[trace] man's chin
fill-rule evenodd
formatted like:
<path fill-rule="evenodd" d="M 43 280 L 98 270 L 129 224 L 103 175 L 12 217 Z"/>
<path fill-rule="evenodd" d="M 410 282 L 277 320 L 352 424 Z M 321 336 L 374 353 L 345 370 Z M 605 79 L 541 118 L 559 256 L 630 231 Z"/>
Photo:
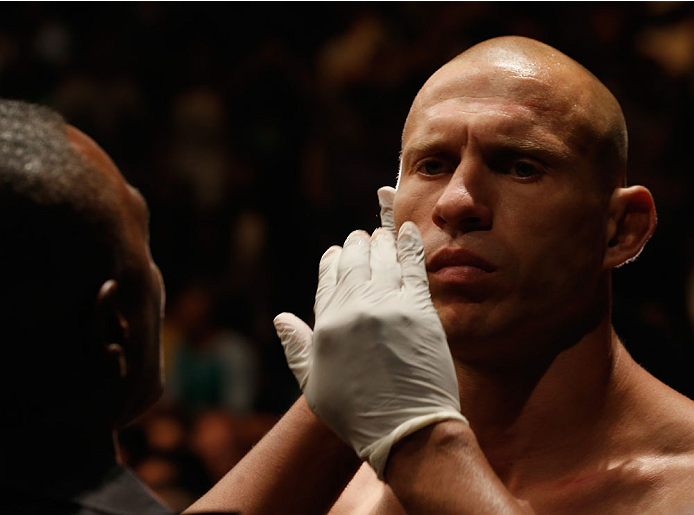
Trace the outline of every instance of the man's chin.
<path fill-rule="evenodd" d="M 490 324 L 490 315 L 488 307 L 476 302 L 471 302 L 464 299 L 457 299 L 454 301 L 445 301 L 433 302 L 450 343 L 452 339 L 461 337 L 466 338 L 473 338 L 477 335 L 482 335 L 489 332 L 487 328 Z"/>
<path fill-rule="evenodd" d="M 517 341 L 515 337 L 518 331 L 513 329 L 518 326 L 517 319 L 515 324 L 498 309 L 492 309 L 492 306 L 481 303 L 474 303 L 458 301 L 454 303 L 440 303 L 435 305 L 454 357 L 470 356 L 469 358 L 486 356 L 490 358 L 498 357 L 499 353 L 509 345 L 515 346 Z"/>

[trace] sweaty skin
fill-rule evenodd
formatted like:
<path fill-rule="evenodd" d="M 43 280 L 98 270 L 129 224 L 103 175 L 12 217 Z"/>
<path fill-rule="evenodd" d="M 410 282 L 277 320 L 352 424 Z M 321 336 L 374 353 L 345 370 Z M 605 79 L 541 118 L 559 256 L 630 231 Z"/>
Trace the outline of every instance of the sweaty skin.
<path fill-rule="evenodd" d="M 311 413 L 303 397 L 242 461 L 187 512 L 234 509 L 247 513 L 312 513 L 355 514 L 680 514 L 694 513 L 694 403 L 657 380 L 632 360 L 611 327 L 611 269 L 636 257 L 656 227 L 651 193 L 641 186 L 623 187 L 626 167 L 626 130 L 619 105 L 606 88 L 582 66 L 549 46 L 526 38 L 504 37 L 476 45 L 434 74 L 416 97 L 404 128 L 401 170 L 393 207 L 395 229 L 411 219 L 422 233 L 432 298 L 446 334 L 457 373 L 461 411 L 471 424 L 450 420 L 428 426 L 400 440 L 391 450 L 383 483 L 367 464 L 356 473 L 354 454 Z"/>
<path fill-rule="evenodd" d="M 632 360 L 611 327 L 611 269 L 636 257 L 656 226 L 651 194 L 642 186 L 622 187 L 626 171 L 626 130 L 619 105 L 606 88 L 581 65 L 547 45 L 526 38 L 508 37 L 487 41 L 470 49 L 435 73 L 416 96 L 403 131 L 401 170 L 394 207 L 396 229 L 407 219 L 416 222 L 423 236 L 433 302 L 442 321 L 456 365 L 462 412 L 469 420 L 474 437 L 459 428 L 435 427 L 412 435 L 391 456 L 384 486 L 363 466 L 330 513 L 403 513 L 399 498 L 411 512 L 435 512 L 484 513 L 484 505 L 465 505 L 464 482 L 456 482 L 487 462 L 516 502 L 508 502 L 510 513 L 630 513 L 690 513 L 694 508 L 694 403 L 658 381 Z M 436 452 L 437 441 L 446 441 L 448 452 Z M 478 445 L 482 458 L 469 452 Z"/>

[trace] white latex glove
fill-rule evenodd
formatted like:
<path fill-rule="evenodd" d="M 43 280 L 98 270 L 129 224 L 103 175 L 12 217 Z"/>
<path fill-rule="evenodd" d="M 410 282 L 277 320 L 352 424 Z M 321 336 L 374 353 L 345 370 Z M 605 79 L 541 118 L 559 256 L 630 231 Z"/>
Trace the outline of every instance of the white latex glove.
<path fill-rule="evenodd" d="M 395 226 L 393 214 L 393 207 L 396 190 L 390 186 L 385 186 L 380 188 L 377 191 L 379 201 L 380 209 L 381 226 L 392 233 L 394 235 L 398 235 Z"/>
<path fill-rule="evenodd" d="M 283 345 L 288 363 L 303 391 L 308 378 L 310 351 L 313 335 L 312 329 L 301 319 L 290 313 L 281 313 L 274 321 L 275 327 Z M 395 236 L 397 232 L 395 228 L 393 213 L 393 206 L 396 189 L 390 186 L 385 186 L 378 189 L 377 193 L 379 201 L 381 225 Z"/>
<path fill-rule="evenodd" d="M 441 323 L 430 299 L 421 237 L 416 226 L 408 221 L 402 227 L 396 244 L 390 231 L 378 228 L 371 240 L 363 230 L 352 233 L 345 242 L 344 249 L 333 247 L 326 252 L 321 260 L 315 309 L 316 325 L 313 341 L 310 337 L 310 329 L 292 314 L 281 314 L 274 321 L 285 349 L 288 362 L 303 389 L 310 407 L 337 435 L 352 446 L 360 457 L 367 460 L 381 478 L 392 446 L 402 438 L 423 427 L 442 420 L 453 419 L 466 420 L 460 413 L 457 383 L 452 359 Z"/>

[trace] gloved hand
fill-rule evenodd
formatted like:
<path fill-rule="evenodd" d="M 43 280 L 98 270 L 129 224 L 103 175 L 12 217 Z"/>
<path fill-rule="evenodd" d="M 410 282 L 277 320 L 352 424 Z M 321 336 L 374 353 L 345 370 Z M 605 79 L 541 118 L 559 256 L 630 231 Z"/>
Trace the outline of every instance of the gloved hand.
<path fill-rule="evenodd" d="M 288 363 L 303 391 L 308 377 L 310 352 L 313 335 L 311 328 L 300 319 L 291 313 L 281 313 L 274 321 L 277 332 L 283 345 Z M 377 192 L 379 201 L 381 224 L 383 228 L 396 235 L 393 213 L 393 206 L 396 189 L 390 186 L 383 186 Z M 293 345 L 287 345 L 290 340 Z"/>
<path fill-rule="evenodd" d="M 343 248 L 333 247 L 326 252 L 321 260 L 315 308 L 316 326 L 313 341 L 308 327 L 296 317 L 285 313 L 276 318 L 275 325 L 284 346 L 288 362 L 304 392 L 310 407 L 335 433 L 352 446 L 360 457 L 367 460 L 381 478 L 392 446 L 402 438 L 429 424 L 448 419 L 466 420 L 460 413 L 457 384 L 453 363 L 442 326 L 430 299 L 421 237 L 416 226 L 407 221 L 402 227 L 396 243 L 389 230 L 378 229 L 371 239 L 362 231 L 356 231 L 349 236 Z"/>
<path fill-rule="evenodd" d="M 390 186 L 385 186 L 378 189 L 377 193 L 379 201 L 380 208 L 381 227 L 389 231 L 395 236 L 397 235 L 394 221 L 393 212 L 394 196 L 395 198 L 396 189 Z"/>

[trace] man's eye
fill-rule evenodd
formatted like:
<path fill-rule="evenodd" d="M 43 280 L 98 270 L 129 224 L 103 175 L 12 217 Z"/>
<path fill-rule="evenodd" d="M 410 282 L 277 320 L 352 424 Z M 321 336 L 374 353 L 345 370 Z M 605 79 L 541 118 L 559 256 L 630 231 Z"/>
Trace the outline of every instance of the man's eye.
<path fill-rule="evenodd" d="M 522 178 L 529 178 L 541 173 L 540 169 L 534 165 L 528 162 L 524 161 L 518 161 L 512 164 L 511 173 L 517 177 Z"/>
<path fill-rule="evenodd" d="M 445 172 L 446 165 L 440 161 L 432 160 L 428 160 L 421 163 L 418 167 L 416 171 L 425 175 L 438 175 Z"/>

